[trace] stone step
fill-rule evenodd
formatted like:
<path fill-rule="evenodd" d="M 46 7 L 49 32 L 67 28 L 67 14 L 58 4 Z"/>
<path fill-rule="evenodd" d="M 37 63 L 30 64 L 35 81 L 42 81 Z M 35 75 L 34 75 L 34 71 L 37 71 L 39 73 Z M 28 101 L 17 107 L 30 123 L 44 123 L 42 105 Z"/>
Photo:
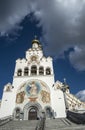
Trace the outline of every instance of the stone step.
<path fill-rule="evenodd" d="M 62 118 L 60 119 L 50 119 L 46 120 L 45 125 L 45 130 L 85 130 L 85 125 L 78 125 L 73 123 L 67 119 L 66 118 Z M 32 121 L 34 120 L 30 121 L 32 120 L 26 121 L 20 121 L 16 120 L 18 121 L 11 121 L 1 126 L 0 125 L 0 130 L 35 130 L 36 126 L 38 122 L 38 120 L 36 120 Z"/>
<path fill-rule="evenodd" d="M 36 120 L 32 121 L 10 121 L 10 122 L 5 124 L 1 126 L 0 125 L 0 130 L 35 130 L 36 126 L 38 121 Z"/>
<path fill-rule="evenodd" d="M 67 119 L 66 118 L 62 118 L 60 119 L 54 119 L 46 120 L 45 126 L 45 130 L 85 130 L 85 125 L 78 125 L 73 123 Z"/>

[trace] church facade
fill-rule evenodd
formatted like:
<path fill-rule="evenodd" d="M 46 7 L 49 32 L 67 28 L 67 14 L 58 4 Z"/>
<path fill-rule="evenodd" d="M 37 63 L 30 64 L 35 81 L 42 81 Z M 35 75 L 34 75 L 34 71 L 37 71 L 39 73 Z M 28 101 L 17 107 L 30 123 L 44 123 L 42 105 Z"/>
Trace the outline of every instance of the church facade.
<path fill-rule="evenodd" d="M 17 59 L 16 62 L 14 74 L 13 79 L 12 85 L 11 82 L 4 86 L 3 94 L 0 107 L 0 118 L 3 118 L 9 116 L 13 116 L 14 119 L 31 120 L 37 119 L 41 117 L 44 113 L 46 116 L 46 118 L 59 118 L 66 117 L 66 109 L 83 108 L 85 108 L 85 104 L 75 98 L 76 102 L 75 103 L 73 99 L 71 102 L 72 97 L 74 99 L 73 95 L 71 95 L 69 91 L 69 87 L 67 85 L 64 89 L 64 84 L 58 81 L 56 83 L 54 77 L 54 72 L 52 58 L 50 57 L 46 57 L 44 56 L 42 47 L 40 43 L 37 39 L 34 39 L 32 42 L 32 48 L 31 48 L 26 51 L 26 54 L 25 58 L 21 59 Z M 80 107 L 79 105 L 80 103 Z"/>

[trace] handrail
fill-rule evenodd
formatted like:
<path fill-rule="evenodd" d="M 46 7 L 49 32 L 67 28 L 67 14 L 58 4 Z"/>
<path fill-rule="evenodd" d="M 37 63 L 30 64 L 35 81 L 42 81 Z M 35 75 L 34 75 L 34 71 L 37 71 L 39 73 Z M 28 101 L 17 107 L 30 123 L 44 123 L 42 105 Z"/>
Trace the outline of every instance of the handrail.
<path fill-rule="evenodd" d="M 36 128 L 34 129 L 37 130 L 45 130 L 45 118 L 43 117 L 44 118 L 41 117 L 37 124 Z"/>

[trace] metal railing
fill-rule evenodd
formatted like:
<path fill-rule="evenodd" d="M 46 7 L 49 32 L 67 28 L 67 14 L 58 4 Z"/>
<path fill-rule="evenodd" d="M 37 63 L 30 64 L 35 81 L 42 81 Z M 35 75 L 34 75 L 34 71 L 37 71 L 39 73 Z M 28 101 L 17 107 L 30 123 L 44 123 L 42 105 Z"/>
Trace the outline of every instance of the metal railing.
<path fill-rule="evenodd" d="M 45 117 L 41 118 L 39 119 L 41 120 L 39 120 L 35 129 L 36 130 L 45 130 Z"/>

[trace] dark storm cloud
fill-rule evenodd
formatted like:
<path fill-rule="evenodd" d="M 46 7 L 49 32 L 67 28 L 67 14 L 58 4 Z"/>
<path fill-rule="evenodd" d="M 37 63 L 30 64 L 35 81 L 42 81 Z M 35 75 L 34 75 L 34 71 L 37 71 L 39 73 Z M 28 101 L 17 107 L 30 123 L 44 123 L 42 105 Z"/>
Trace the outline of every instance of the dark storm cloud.
<path fill-rule="evenodd" d="M 0 3 L 0 31 L 2 35 L 5 33 L 9 32 L 11 30 L 16 28 L 19 23 L 23 20 L 25 16 L 30 14 L 30 12 L 34 12 L 34 16 L 35 18 L 38 22 L 37 26 L 43 27 L 42 28 L 42 38 L 47 44 L 47 46 L 45 48 L 46 52 L 50 55 L 50 54 L 54 55 L 58 55 L 69 49 L 69 47 L 73 47 L 74 49 L 74 52 L 69 55 L 71 63 L 75 66 L 73 67 L 75 67 L 80 70 L 84 70 L 85 68 L 82 66 L 85 66 L 85 58 L 84 54 L 82 54 L 84 51 L 82 47 L 85 43 L 85 12 L 85 0 L 42 0 L 5 0 L 1 0 Z M 81 53 L 75 50 L 75 45 L 77 48 L 81 48 Z M 77 66 L 75 61 L 81 60 L 81 62 L 77 62 Z"/>
<path fill-rule="evenodd" d="M 3 34 L 7 33 L 11 30 L 16 29 L 14 28 L 19 29 L 18 24 L 23 20 L 25 16 L 29 14 L 31 10 L 30 8 L 30 4 L 31 4 L 30 0 L 23 0 L 25 1 L 21 0 L 0 0 L 0 29 L 1 35 L 5 35 Z"/>
<path fill-rule="evenodd" d="M 75 68 L 79 70 L 85 70 L 85 56 L 84 52 L 85 52 L 84 48 L 85 42 L 85 12 L 84 14 L 85 6 L 85 0 L 55 0 L 48 2 L 48 0 L 45 2 L 39 0 L 37 6 L 40 7 L 40 10 L 35 11 L 35 18 L 40 21 L 39 23 L 40 27 L 41 25 L 43 30 L 43 34 L 42 36 L 44 40 L 44 41 L 48 43 L 45 49 L 49 56 L 51 54 L 55 56 L 56 54 L 57 56 L 62 53 L 66 50 L 68 50 L 68 48 L 72 47 L 74 48 L 74 52 L 71 53 L 69 57 L 70 57 L 70 61 Z M 81 49 L 81 52 L 75 50 L 75 46 Z"/>

